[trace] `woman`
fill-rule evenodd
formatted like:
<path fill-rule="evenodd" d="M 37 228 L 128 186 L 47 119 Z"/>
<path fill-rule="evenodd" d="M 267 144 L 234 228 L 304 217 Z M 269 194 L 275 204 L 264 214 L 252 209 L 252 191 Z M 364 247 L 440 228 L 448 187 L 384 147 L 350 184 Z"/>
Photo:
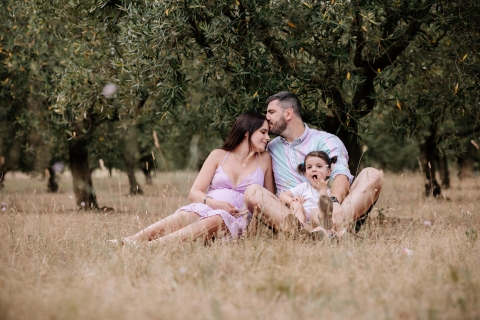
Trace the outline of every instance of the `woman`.
<path fill-rule="evenodd" d="M 227 231 L 233 239 L 243 234 L 251 218 L 251 214 L 246 209 L 241 211 L 244 207 L 243 202 L 244 193 L 247 187 L 253 184 L 259 184 L 274 193 L 274 186 L 270 155 L 265 150 L 269 139 L 266 117 L 255 113 L 243 113 L 236 121 L 226 141 L 221 149 L 213 150 L 205 161 L 190 191 L 190 198 L 191 204 L 181 208 L 171 215 L 155 223 L 134 235 L 128 237 L 121 240 L 108 240 L 115 244 L 136 243 L 141 241 L 160 242 L 176 239 L 183 241 L 200 237 L 208 239 L 220 231 Z"/>

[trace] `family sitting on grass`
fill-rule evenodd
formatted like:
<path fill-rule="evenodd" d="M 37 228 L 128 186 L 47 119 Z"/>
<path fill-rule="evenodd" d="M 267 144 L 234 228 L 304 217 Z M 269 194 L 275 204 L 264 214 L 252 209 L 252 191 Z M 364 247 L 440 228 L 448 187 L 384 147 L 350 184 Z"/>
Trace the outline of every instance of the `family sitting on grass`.
<path fill-rule="evenodd" d="M 255 113 L 245 113 L 239 116 L 222 148 L 212 151 L 204 163 L 190 191 L 190 204 L 179 209 L 174 213 L 131 236 L 118 240 L 108 240 L 115 244 L 134 244 L 147 240 L 150 244 L 177 239 L 182 241 L 202 237 L 206 240 L 223 233 L 226 238 L 237 238 L 244 234 L 253 216 L 276 231 L 295 235 L 301 233 L 317 238 L 343 238 L 350 226 L 355 224 L 356 231 L 362 225 L 379 196 L 384 174 L 375 168 L 365 168 L 354 178 L 348 169 L 348 153 L 343 143 L 335 135 L 309 128 L 302 120 L 300 112 L 300 101 L 293 92 L 280 92 L 266 99 L 267 110 L 266 117 Z M 269 143 L 269 134 L 279 135 Z"/>

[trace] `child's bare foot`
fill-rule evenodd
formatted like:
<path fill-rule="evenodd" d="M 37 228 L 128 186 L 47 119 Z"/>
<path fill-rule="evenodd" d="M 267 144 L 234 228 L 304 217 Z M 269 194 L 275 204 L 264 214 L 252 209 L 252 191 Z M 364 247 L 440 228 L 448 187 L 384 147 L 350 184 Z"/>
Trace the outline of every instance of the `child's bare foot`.
<path fill-rule="evenodd" d="M 333 203 L 329 196 L 325 195 L 321 195 L 318 203 L 320 211 L 323 217 L 323 226 L 326 230 L 330 230 L 333 226 L 332 214 L 333 210 Z"/>

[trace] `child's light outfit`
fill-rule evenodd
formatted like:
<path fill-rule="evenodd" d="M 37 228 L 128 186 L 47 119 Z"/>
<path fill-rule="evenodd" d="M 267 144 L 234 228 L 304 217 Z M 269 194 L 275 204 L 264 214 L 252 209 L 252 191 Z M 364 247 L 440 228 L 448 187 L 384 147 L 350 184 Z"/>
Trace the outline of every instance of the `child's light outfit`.
<path fill-rule="evenodd" d="M 319 191 L 312 186 L 309 182 L 303 182 L 295 187 L 288 190 L 295 196 L 302 196 L 305 200 L 303 206 L 306 212 L 306 222 L 310 224 L 310 212 L 314 209 L 319 209 L 318 203 L 320 196 Z M 327 189 L 327 195 L 330 195 L 330 189 Z"/>

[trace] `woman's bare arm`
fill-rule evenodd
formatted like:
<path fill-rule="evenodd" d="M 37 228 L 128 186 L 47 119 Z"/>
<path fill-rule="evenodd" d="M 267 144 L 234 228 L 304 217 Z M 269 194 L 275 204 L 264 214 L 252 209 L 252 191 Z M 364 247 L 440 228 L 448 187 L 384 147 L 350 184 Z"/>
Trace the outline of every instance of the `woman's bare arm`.
<path fill-rule="evenodd" d="M 196 203 L 205 203 L 213 209 L 221 209 L 226 211 L 233 215 L 234 215 L 240 211 L 230 203 L 224 201 L 216 200 L 211 198 L 207 198 L 206 192 L 214 176 L 216 170 L 225 157 L 226 155 L 226 151 L 219 149 L 217 149 L 212 151 L 205 161 L 190 191 L 190 201 Z"/>
<path fill-rule="evenodd" d="M 262 171 L 264 167 L 264 187 L 272 193 L 275 193 L 274 181 L 272 165 L 271 158 L 270 154 L 267 152 L 262 152 L 260 155 L 260 159 L 262 162 L 263 166 L 262 167 Z"/>

